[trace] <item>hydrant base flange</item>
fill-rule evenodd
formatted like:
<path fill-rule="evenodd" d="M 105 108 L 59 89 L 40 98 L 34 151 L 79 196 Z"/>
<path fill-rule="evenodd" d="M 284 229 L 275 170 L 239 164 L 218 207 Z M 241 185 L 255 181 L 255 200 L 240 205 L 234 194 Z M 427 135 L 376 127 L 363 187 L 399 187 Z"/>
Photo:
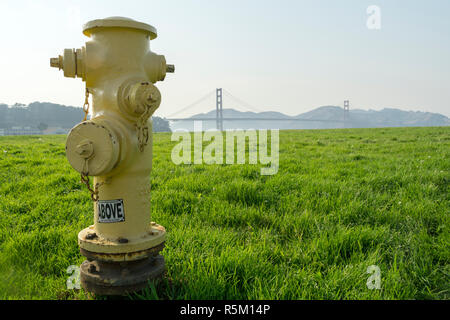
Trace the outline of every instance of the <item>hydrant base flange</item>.
<path fill-rule="evenodd" d="M 105 253 L 91 252 L 84 249 L 80 247 L 80 253 L 84 256 L 89 260 L 95 260 L 107 262 L 121 262 L 134 261 L 148 258 L 149 257 L 156 257 L 164 248 L 164 242 L 157 246 L 152 248 L 140 251 L 133 252 L 119 253 Z"/>
<path fill-rule="evenodd" d="M 153 223 L 149 226 L 148 233 L 136 239 L 125 239 L 119 237 L 115 239 L 105 239 L 95 232 L 94 226 L 91 226 L 80 231 L 78 235 L 78 243 L 81 248 L 87 251 L 97 253 L 103 253 L 112 254 L 136 252 L 150 249 L 156 247 L 165 242 L 166 232 L 164 226 Z"/>
<path fill-rule="evenodd" d="M 98 295 L 126 295 L 143 289 L 148 286 L 149 281 L 161 278 L 165 272 L 165 262 L 163 256 L 159 255 L 156 257 L 150 257 L 146 259 L 135 261 L 118 263 L 116 262 L 105 262 L 94 260 L 90 261 L 86 260 L 81 264 L 80 271 L 80 278 L 82 287 L 88 291 Z"/>

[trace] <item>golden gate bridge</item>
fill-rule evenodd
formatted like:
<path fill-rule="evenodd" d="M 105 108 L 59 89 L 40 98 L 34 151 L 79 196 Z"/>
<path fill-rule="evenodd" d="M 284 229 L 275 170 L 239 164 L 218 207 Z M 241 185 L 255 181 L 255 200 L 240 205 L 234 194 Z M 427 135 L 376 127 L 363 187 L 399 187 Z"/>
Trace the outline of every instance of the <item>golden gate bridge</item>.
<path fill-rule="evenodd" d="M 238 98 L 223 88 L 218 88 L 209 92 L 204 96 L 185 107 L 170 115 L 164 119 L 171 121 L 216 121 L 216 129 L 223 132 L 223 122 L 226 121 L 293 121 L 316 122 L 320 122 L 343 123 L 346 128 L 350 122 L 349 113 L 349 100 L 345 100 L 344 103 L 343 114 L 341 119 L 312 119 L 293 117 L 269 117 L 271 118 L 263 117 L 223 117 L 223 98 L 224 94 L 230 99 L 237 103 L 238 105 L 257 113 L 261 113 L 265 111 L 259 110 L 250 104 Z M 179 118 L 175 116 L 193 108 L 210 98 L 215 92 L 216 104 L 216 111 L 215 118 L 209 117 L 199 117 Z"/>

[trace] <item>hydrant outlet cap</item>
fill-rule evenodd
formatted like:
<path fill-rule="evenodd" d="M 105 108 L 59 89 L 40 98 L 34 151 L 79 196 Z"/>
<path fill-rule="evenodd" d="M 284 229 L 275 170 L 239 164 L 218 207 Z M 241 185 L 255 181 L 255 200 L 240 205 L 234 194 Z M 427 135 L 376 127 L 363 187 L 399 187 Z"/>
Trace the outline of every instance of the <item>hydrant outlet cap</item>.
<path fill-rule="evenodd" d="M 136 21 L 132 19 L 124 17 L 107 17 L 109 18 L 93 20 L 86 23 L 83 27 L 83 33 L 89 38 L 94 28 L 107 28 L 111 27 L 128 28 L 144 31 L 150 36 L 150 40 L 154 40 L 157 36 L 157 32 L 156 28 L 148 24 Z"/>
<path fill-rule="evenodd" d="M 98 176 L 108 173 L 116 164 L 118 160 L 120 150 L 119 143 L 114 133 L 104 125 L 91 120 L 89 120 L 79 124 L 72 129 L 67 137 L 66 146 L 66 157 L 73 168 L 77 171 L 92 176 Z"/>

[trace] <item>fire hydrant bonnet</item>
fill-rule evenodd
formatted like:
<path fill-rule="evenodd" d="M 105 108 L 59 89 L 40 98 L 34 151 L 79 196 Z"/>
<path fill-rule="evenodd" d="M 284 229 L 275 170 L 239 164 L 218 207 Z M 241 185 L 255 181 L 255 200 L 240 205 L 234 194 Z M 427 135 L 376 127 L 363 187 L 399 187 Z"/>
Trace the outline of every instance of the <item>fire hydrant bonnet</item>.
<path fill-rule="evenodd" d="M 90 37 L 93 29 L 98 28 L 127 28 L 139 30 L 144 32 L 148 34 L 151 41 L 157 37 L 157 30 L 153 26 L 127 18 L 123 17 L 109 17 L 104 19 L 99 19 L 90 21 L 83 26 L 83 32 L 86 36 Z"/>

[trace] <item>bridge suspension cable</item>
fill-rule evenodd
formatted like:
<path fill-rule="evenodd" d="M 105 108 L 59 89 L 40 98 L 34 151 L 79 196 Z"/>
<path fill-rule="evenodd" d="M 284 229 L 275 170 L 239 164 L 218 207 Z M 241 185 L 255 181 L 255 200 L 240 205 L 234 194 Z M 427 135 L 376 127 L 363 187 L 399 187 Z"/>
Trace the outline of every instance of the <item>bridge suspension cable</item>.
<path fill-rule="evenodd" d="M 236 97 L 226 90 L 222 88 L 223 92 L 229 97 L 240 105 L 243 106 L 248 107 L 246 108 L 250 109 L 255 112 L 263 112 L 255 107 L 239 98 Z"/>
<path fill-rule="evenodd" d="M 201 98 L 192 103 L 185 107 L 167 116 L 167 118 L 171 118 L 176 115 L 182 113 L 191 108 L 197 105 L 202 102 L 208 98 L 213 94 L 215 94 L 215 89 L 209 92 Z"/>

